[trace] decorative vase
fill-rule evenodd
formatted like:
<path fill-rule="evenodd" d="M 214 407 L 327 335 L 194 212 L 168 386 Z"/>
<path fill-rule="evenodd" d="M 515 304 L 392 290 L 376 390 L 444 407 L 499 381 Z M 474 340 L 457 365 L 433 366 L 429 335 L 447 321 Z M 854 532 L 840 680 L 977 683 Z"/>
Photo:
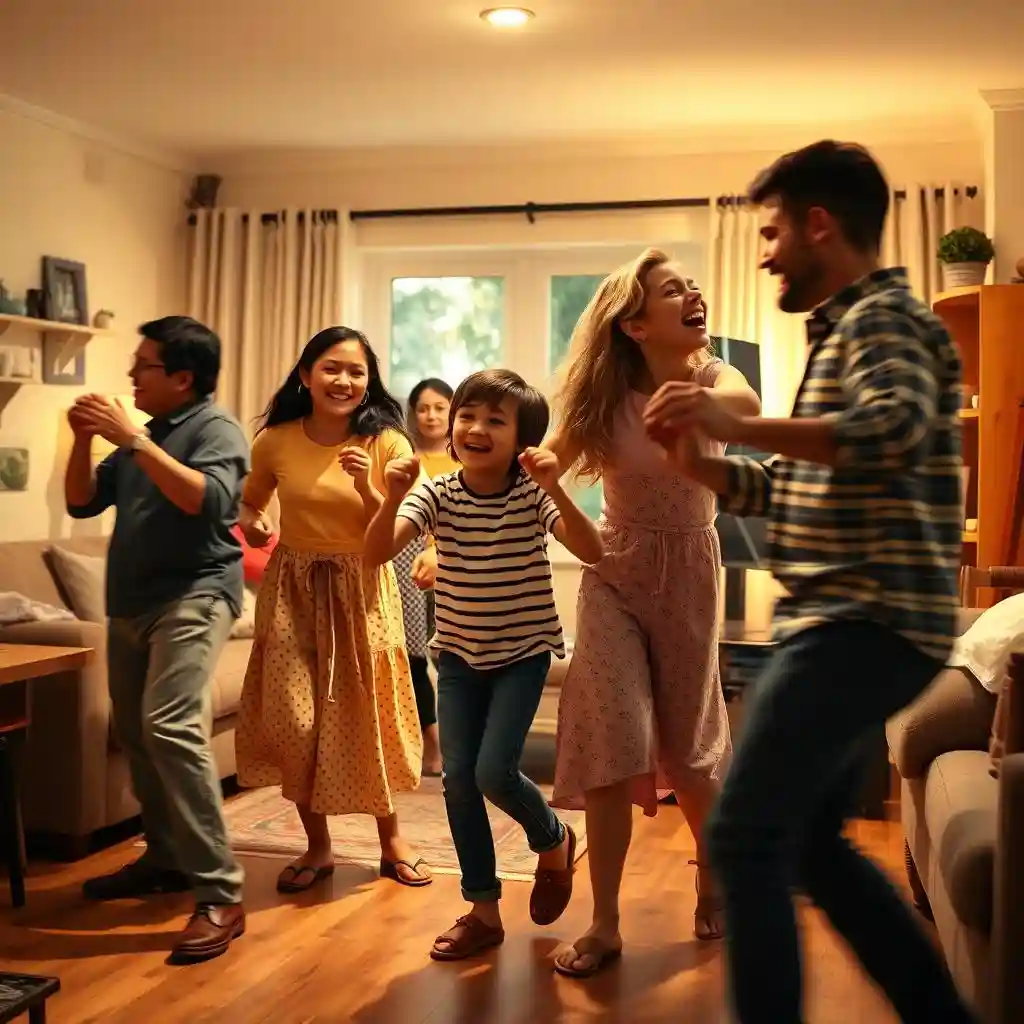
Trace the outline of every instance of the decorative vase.
<path fill-rule="evenodd" d="M 944 287 L 948 289 L 975 286 L 983 284 L 987 270 L 987 264 L 979 262 L 961 262 L 957 263 L 943 263 L 943 271 Z"/>
<path fill-rule="evenodd" d="M 18 315 L 23 315 L 24 311 L 23 305 L 11 297 L 1 278 L 0 280 L 0 313 Z"/>

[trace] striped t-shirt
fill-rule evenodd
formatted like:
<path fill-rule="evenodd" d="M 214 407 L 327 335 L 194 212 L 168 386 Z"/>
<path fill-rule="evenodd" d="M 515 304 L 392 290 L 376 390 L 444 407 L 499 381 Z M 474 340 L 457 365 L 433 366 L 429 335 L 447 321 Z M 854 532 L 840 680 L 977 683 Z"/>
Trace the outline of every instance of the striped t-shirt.
<path fill-rule="evenodd" d="M 403 502 L 397 514 L 436 538 L 438 568 L 435 586 L 436 634 L 430 645 L 458 656 L 477 669 L 496 668 L 544 651 L 564 656 L 563 635 L 555 606 L 546 538 L 561 517 L 552 499 L 523 472 L 506 491 L 491 495 L 478 495 L 465 486 L 460 470 L 420 483 Z"/>

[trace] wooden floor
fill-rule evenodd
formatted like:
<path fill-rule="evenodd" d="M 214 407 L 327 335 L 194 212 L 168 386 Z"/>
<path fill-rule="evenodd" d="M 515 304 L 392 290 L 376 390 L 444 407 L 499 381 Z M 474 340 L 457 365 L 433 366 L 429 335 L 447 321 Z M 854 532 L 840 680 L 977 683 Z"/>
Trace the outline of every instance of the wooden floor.
<path fill-rule="evenodd" d="M 190 910 L 187 896 L 162 897 L 145 904 L 86 905 L 79 896 L 79 884 L 88 875 L 112 869 L 138 852 L 128 843 L 73 865 L 32 865 L 28 906 L 13 913 L 5 889 L 0 906 L 0 969 L 59 975 L 63 990 L 48 1003 L 53 1024 L 166 1024 L 203 1022 L 298 1024 L 315 1021 L 371 1024 L 543 1024 L 581 1021 L 716 1024 L 730 1020 L 724 1001 L 721 955 L 716 944 L 697 943 L 692 937 L 693 885 L 692 840 L 675 807 L 663 807 L 655 820 L 639 819 L 624 888 L 625 958 L 602 976 L 583 983 L 555 976 L 550 957 L 559 940 L 573 937 L 588 924 L 589 886 L 585 856 L 577 876 L 578 898 L 554 928 L 538 929 L 528 922 L 529 884 L 506 882 L 506 944 L 485 960 L 463 964 L 434 964 L 427 955 L 431 941 L 463 911 L 456 878 L 442 877 L 427 889 L 413 890 L 377 879 L 361 867 L 340 867 L 327 887 L 294 899 L 277 895 L 273 883 L 281 861 L 246 857 L 248 932 L 225 956 L 198 966 L 176 967 L 165 964 L 167 950 Z M 814 1024 L 887 1024 L 896 1018 L 814 911 L 804 911 L 808 1021 Z M 854 837 L 902 882 L 899 825 L 861 822 L 854 825 Z"/>

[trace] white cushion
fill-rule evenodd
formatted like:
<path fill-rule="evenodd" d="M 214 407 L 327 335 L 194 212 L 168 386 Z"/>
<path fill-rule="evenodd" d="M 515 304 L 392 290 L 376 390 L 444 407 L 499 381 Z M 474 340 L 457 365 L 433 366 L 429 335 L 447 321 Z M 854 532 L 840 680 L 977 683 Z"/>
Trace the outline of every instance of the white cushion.
<path fill-rule="evenodd" d="M 1010 656 L 1015 653 L 1024 653 L 1024 594 L 1017 594 L 1004 599 L 985 611 L 955 642 L 949 666 L 967 669 L 988 692 L 998 693 L 1008 668 Z"/>

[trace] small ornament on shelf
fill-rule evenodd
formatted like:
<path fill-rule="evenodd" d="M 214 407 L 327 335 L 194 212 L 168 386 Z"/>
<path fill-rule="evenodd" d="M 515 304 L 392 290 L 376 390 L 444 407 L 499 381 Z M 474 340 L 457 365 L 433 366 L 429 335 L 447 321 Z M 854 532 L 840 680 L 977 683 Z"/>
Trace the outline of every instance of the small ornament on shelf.
<path fill-rule="evenodd" d="M 1024 284 L 1024 256 L 1016 262 L 1015 268 L 1017 272 L 1017 276 L 1011 279 L 1011 283 L 1018 284 Z"/>
<path fill-rule="evenodd" d="M 93 319 L 93 326 L 98 329 L 105 330 L 109 329 L 112 325 L 114 317 L 114 313 L 106 309 L 101 309 L 95 315 Z"/>

